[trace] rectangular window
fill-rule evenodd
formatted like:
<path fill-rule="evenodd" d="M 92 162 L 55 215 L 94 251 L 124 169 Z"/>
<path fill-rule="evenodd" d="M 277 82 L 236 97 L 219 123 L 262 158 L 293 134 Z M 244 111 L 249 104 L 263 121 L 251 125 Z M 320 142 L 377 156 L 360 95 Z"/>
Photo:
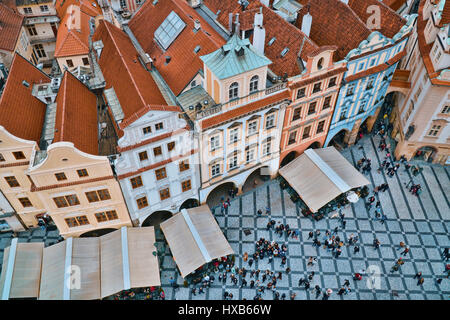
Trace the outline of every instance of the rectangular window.
<path fill-rule="evenodd" d="M 157 156 L 162 155 L 162 150 L 161 146 L 159 146 L 154 148 L 153 149 L 154 155 Z"/>
<path fill-rule="evenodd" d="M 58 182 L 59 181 L 67 180 L 67 178 L 65 174 L 66 173 L 56 173 L 55 176 Z"/>
<path fill-rule="evenodd" d="M 288 145 L 294 144 L 296 141 L 296 136 L 297 132 L 295 131 L 296 132 L 291 132 L 289 135 Z"/>
<path fill-rule="evenodd" d="M 71 59 L 67 59 L 66 62 L 67 66 L 71 68 L 74 67 L 73 61 Z"/>
<path fill-rule="evenodd" d="M 76 195 L 74 194 L 72 195 L 62 196 L 53 198 L 54 201 L 57 207 L 60 208 L 71 206 L 79 205 L 80 204 L 78 199 Z"/>
<path fill-rule="evenodd" d="M 175 141 L 173 141 L 167 144 L 168 150 L 169 152 L 175 149 Z"/>
<path fill-rule="evenodd" d="M 366 88 L 366 90 L 369 90 L 373 88 L 374 80 L 374 78 L 369 78 Z"/>
<path fill-rule="evenodd" d="M 438 135 L 441 128 L 441 126 L 439 125 L 433 125 L 431 130 L 429 131 L 428 135 L 431 136 L 436 136 Z"/>
<path fill-rule="evenodd" d="M 20 185 L 15 177 L 16 176 L 8 176 L 4 177 L 6 181 L 9 185 L 12 188 L 17 187 L 21 186 Z"/>
<path fill-rule="evenodd" d="M 102 190 L 98 190 L 97 192 L 99 196 L 100 200 L 104 201 L 107 200 L 111 199 L 111 197 L 109 193 L 108 189 L 100 189 Z"/>
<path fill-rule="evenodd" d="M 133 189 L 139 188 L 139 187 L 143 186 L 143 185 L 142 181 L 141 176 L 137 176 L 139 177 L 131 178 L 130 181 Z"/>
<path fill-rule="evenodd" d="M 191 190 L 191 180 L 184 180 L 186 181 L 182 181 L 181 186 L 182 184 L 182 191 L 185 192 L 189 190 Z"/>
<path fill-rule="evenodd" d="M 340 113 L 340 117 L 339 120 L 343 120 L 346 119 L 347 107 L 348 106 L 343 106 L 341 109 Z"/>
<path fill-rule="evenodd" d="M 366 101 L 362 101 L 360 105 L 358 113 L 361 114 L 359 113 L 363 113 L 365 112 L 365 108 L 367 103 Z"/>
<path fill-rule="evenodd" d="M 88 175 L 87 169 L 81 169 L 77 170 L 77 173 L 80 178 L 83 177 L 87 177 Z"/>
<path fill-rule="evenodd" d="M 314 114 L 316 112 L 316 108 L 317 102 L 314 102 L 310 103 L 308 110 L 308 115 Z"/>
<path fill-rule="evenodd" d="M 265 125 L 267 130 L 268 129 L 269 129 L 275 126 L 274 122 L 275 120 L 275 114 L 271 114 L 267 116 Z"/>
<path fill-rule="evenodd" d="M 147 126 L 149 127 L 146 127 L 142 129 L 145 136 L 146 133 L 147 134 L 151 133 L 152 132 L 151 127 L 152 126 Z"/>
<path fill-rule="evenodd" d="M 337 79 L 338 78 L 334 77 L 330 79 L 329 83 L 328 88 L 332 87 L 336 85 L 336 81 Z"/>
<path fill-rule="evenodd" d="M 157 180 L 161 180 L 167 177 L 166 173 L 166 169 L 163 167 L 164 168 L 157 169 L 156 168 L 155 173 Z"/>
<path fill-rule="evenodd" d="M 220 175 L 220 164 L 216 164 L 212 165 L 211 171 L 212 177 L 214 177 L 218 175 Z"/>
<path fill-rule="evenodd" d="M 111 210 L 111 211 L 95 213 L 95 216 L 98 222 L 104 222 L 110 220 L 117 220 L 118 218 L 117 212 L 115 210 Z"/>
<path fill-rule="evenodd" d="M 316 133 L 318 133 L 316 134 L 320 133 L 324 131 L 325 120 L 321 121 L 320 121 L 318 125 Z"/>
<path fill-rule="evenodd" d="M 108 220 L 117 220 L 118 218 L 117 212 L 115 210 L 111 210 L 106 212 L 106 217 L 107 215 Z"/>
<path fill-rule="evenodd" d="M 230 143 L 236 143 L 238 140 L 238 136 L 239 128 L 234 128 L 230 130 Z"/>
<path fill-rule="evenodd" d="M 148 206 L 148 204 L 147 197 L 145 196 L 143 197 L 142 197 L 136 200 L 138 208 L 139 209 L 141 209 Z"/>
<path fill-rule="evenodd" d="M 35 27 L 35 25 L 28 25 L 27 28 L 28 32 L 30 36 L 34 36 L 37 35 L 37 31 Z"/>
<path fill-rule="evenodd" d="M 321 91 L 321 82 L 314 84 L 313 90 L 313 94 L 314 93 Z"/>
<path fill-rule="evenodd" d="M 89 222 L 86 216 L 84 215 L 82 216 L 80 216 L 76 217 L 76 219 L 78 223 L 80 226 L 83 225 L 88 225 L 89 223 Z"/>
<path fill-rule="evenodd" d="M 251 122 L 249 122 L 248 127 L 248 135 L 251 135 L 256 133 L 257 131 L 257 120 Z"/>
<path fill-rule="evenodd" d="M 20 160 L 25 159 L 25 156 L 23 152 L 21 151 L 17 151 L 19 152 L 13 152 L 13 156 L 14 156 L 16 160 Z"/>
<path fill-rule="evenodd" d="M 169 188 L 164 188 L 166 189 L 162 189 L 159 191 L 161 200 L 162 201 L 166 199 L 170 198 L 170 192 Z"/>
<path fill-rule="evenodd" d="M 306 88 L 302 88 L 298 90 L 297 93 L 297 99 L 299 99 L 305 97 Z"/>
<path fill-rule="evenodd" d="M 229 160 L 229 168 L 230 170 L 236 168 L 238 163 L 237 155 L 235 152 L 232 157 Z"/>
<path fill-rule="evenodd" d="M 87 198 L 87 199 L 90 203 L 94 202 L 98 202 L 99 200 L 99 199 L 98 195 L 96 191 L 93 191 L 89 192 L 85 192 L 85 194 Z"/>
<path fill-rule="evenodd" d="M 346 96 L 350 96 L 354 94 L 355 84 L 350 84 L 347 89 L 346 94 Z"/>
<path fill-rule="evenodd" d="M 146 151 L 142 151 L 144 152 L 140 152 L 139 155 L 138 153 L 140 161 L 143 161 L 148 160 L 148 156 Z"/>
<path fill-rule="evenodd" d="M 441 113 L 446 114 L 450 113 L 450 106 L 444 106 L 444 107 L 441 112 Z"/>
<path fill-rule="evenodd" d="M 301 115 L 302 107 L 297 107 L 299 108 L 294 109 L 292 121 L 295 121 L 301 118 Z"/>
<path fill-rule="evenodd" d="M 271 142 L 269 141 L 263 145 L 263 155 L 266 156 L 270 154 L 271 150 Z"/>
<path fill-rule="evenodd" d="M 220 146 L 219 136 L 217 135 L 218 136 L 214 136 L 210 138 L 211 151 L 213 151 L 219 148 Z"/>
<path fill-rule="evenodd" d="M 248 150 L 246 154 L 246 162 L 248 163 L 254 160 L 255 152 L 255 150 L 253 149 L 249 150 Z"/>
<path fill-rule="evenodd" d="M 32 14 L 32 8 L 28 7 L 24 7 L 23 9 L 25 14 Z"/>
<path fill-rule="evenodd" d="M 163 124 L 161 121 L 159 124 L 158 122 L 155 126 L 155 129 L 158 130 L 162 130 L 163 128 Z"/>
<path fill-rule="evenodd" d="M 179 169 L 181 173 L 182 172 L 185 171 L 189 169 L 189 161 L 187 160 L 183 160 L 185 161 L 180 161 L 179 165 Z"/>
<path fill-rule="evenodd" d="M 307 126 L 309 127 L 305 127 L 305 130 L 304 128 L 302 139 L 305 139 L 309 137 L 310 136 L 310 132 L 311 126 Z"/>
<path fill-rule="evenodd" d="M 364 67 L 364 63 L 360 63 L 358 67 L 358 71 L 362 70 Z"/>
<path fill-rule="evenodd" d="M 330 107 L 331 105 L 331 98 L 333 97 L 329 96 L 324 99 L 323 108 L 321 109 L 326 109 Z"/>
<path fill-rule="evenodd" d="M 46 5 L 41 5 L 40 8 L 41 12 L 48 12 L 49 10 L 48 6 Z"/>
<path fill-rule="evenodd" d="M 27 207 L 32 207 L 32 203 L 30 202 L 29 198 L 25 197 L 21 198 L 18 198 L 18 199 L 24 208 Z"/>
<path fill-rule="evenodd" d="M 46 54 L 42 44 L 36 44 L 34 47 L 35 50 L 39 58 L 43 58 L 46 57 Z"/>
<path fill-rule="evenodd" d="M 70 228 L 78 226 L 78 222 L 77 222 L 76 218 L 65 218 L 66 223 L 68 226 Z"/>

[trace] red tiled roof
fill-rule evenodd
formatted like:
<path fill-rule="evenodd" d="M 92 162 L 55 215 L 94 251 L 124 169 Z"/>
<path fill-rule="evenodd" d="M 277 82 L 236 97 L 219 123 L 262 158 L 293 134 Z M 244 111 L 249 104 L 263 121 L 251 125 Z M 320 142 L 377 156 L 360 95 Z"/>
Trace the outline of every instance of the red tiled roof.
<path fill-rule="evenodd" d="M 90 17 L 87 13 L 80 12 L 80 19 L 74 17 L 78 16 L 67 13 L 64 17 L 58 29 L 57 37 L 54 57 L 63 57 L 79 55 L 87 55 L 89 52 L 89 35 L 90 31 L 89 22 Z M 74 29 L 77 24 L 79 24 L 78 29 Z"/>
<path fill-rule="evenodd" d="M 71 5 L 75 5 L 79 7 L 81 11 L 87 14 L 92 17 L 95 17 L 102 14 L 102 11 L 96 0 L 56 0 L 55 4 L 55 8 L 57 12 L 58 18 L 63 19 L 67 12 L 68 7 Z"/>
<path fill-rule="evenodd" d="M 262 6 L 263 16 L 263 25 L 266 32 L 264 54 L 273 62 L 269 67 L 275 74 L 282 76 L 286 73 L 290 77 L 301 73 L 298 63 L 298 53 L 302 47 L 300 56 L 305 62 L 310 54 L 319 48 L 316 43 L 306 36 L 302 31 L 286 21 L 280 16 L 257 0 L 252 0 L 244 12 L 237 1 L 208 0 L 204 0 L 204 4 L 216 13 L 220 10 L 217 20 L 223 27 L 228 28 L 229 20 L 229 13 L 239 13 L 240 30 L 244 30 L 253 29 L 254 18 L 256 14 Z M 281 56 L 281 52 L 286 48 L 290 48 L 285 56 Z M 275 40 L 271 46 L 267 44 L 273 37 Z"/>
<path fill-rule="evenodd" d="M 13 10 L 14 12 L 18 12 L 17 10 L 16 1 L 14 0 L 0 0 L 0 4 L 1 3 Z"/>
<path fill-rule="evenodd" d="M 64 75 L 55 101 L 57 105 L 56 114 L 55 131 L 54 142 L 72 142 L 76 148 L 84 152 L 94 155 L 98 155 L 98 133 L 97 110 L 97 98 L 89 89 L 74 76 L 70 72 L 66 71 Z"/>
<path fill-rule="evenodd" d="M 0 3 L 0 49 L 1 49 L 13 52 L 15 49 L 18 38 L 22 27 L 22 23 L 24 18 L 21 14 L 17 13 L 13 10 L 2 3 Z"/>
<path fill-rule="evenodd" d="M 373 14 L 374 13 L 367 9 L 372 6 L 377 6 L 380 10 L 380 29 L 375 29 L 371 31 L 380 31 L 385 37 L 393 38 L 407 22 L 404 19 L 394 11 L 382 2 L 378 0 L 349 0 L 349 5 L 352 10 L 359 16 L 362 21 L 368 21 Z"/>
<path fill-rule="evenodd" d="M 393 10 L 396 11 L 402 7 L 404 3 L 406 3 L 407 0 L 383 0 L 383 3 L 388 6 Z"/>
<path fill-rule="evenodd" d="M 270 105 L 289 99 L 291 95 L 289 90 L 284 90 L 278 93 L 250 103 L 224 113 L 206 119 L 201 121 L 201 126 L 202 130 L 205 130 L 215 126 L 221 124 L 228 122 L 267 107 Z"/>
<path fill-rule="evenodd" d="M 441 73 L 436 71 L 430 57 L 430 53 L 433 43 L 427 44 L 426 41 L 424 32 L 427 24 L 428 20 L 424 20 L 423 12 L 425 1 L 421 1 L 419 5 L 417 21 L 417 26 L 418 42 L 419 50 L 421 54 L 423 62 L 427 71 L 429 77 L 432 84 L 437 85 L 450 86 L 450 81 L 442 80 L 437 78 Z"/>
<path fill-rule="evenodd" d="M 133 17 L 128 25 L 143 48 L 150 56 L 153 60 L 154 64 L 175 95 L 179 95 L 201 69 L 203 71 L 203 64 L 199 57 L 210 53 L 218 49 L 225 44 L 225 40 L 192 8 L 189 6 L 185 0 L 160 0 L 155 6 L 152 1 L 146 1 L 145 3 Z M 173 10 L 184 22 L 186 26 L 183 30 L 168 48 L 164 52 L 154 40 L 154 33 L 161 24 Z M 194 32 L 194 20 L 199 20 L 201 25 L 201 30 Z M 199 52 L 195 54 L 194 49 L 198 46 L 202 47 Z M 170 56 L 171 60 L 167 65 L 165 56 Z"/>
<path fill-rule="evenodd" d="M 312 25 L 309 37 L 320 46 L 337 45 L 338 49 L 335 54 L 334 58 L 338 61 L 344 59 L 347 54 L 353 49 L 358 47 L 360 43 L 368 37 L 371 32 L 366 25 L 348 5 L 339 0 L 312 0 L 298 12 L 296 26 L 301 29 L 303 15 L 304 16 L 308 11 L 312 17 Z"/>
<path fill-rule="evenodd" d="M 149 72 L 141 64 L 138 59 L 138 54 L 129 37 L 121 30 L 105 20 L 101 20 L 93 37 L 93 41 L 101 40 L 104 46 L 100 57 L 98 61 L 106 82 L 106 88 L 113 87 L 124 113 L 124 118 L 122 128 L 134 121 L 136 114 L 147 108 L 151 108 L 158 105 L 157 109 L 168 108 L 166 102 Z"/>
<path fill-rule="evenodd" d="M 31 94 L 32 90 L 33 84 L 44 83 L 50 83 L 50 78 L 45 74 L 20 55 L 15 53 L 5 87 L 0 100 L 0 123 L 7 131 L 16 136 L 23 139 L 39 142 L 45 117 L 46 105 Z M 24 80 L 30 85 L 27 88 L 23 83 Z"/>
<path fill-rule="evenodd" d="M 443 9 L 440 22 L 439 21 L 439 26 L 442 27 L 445 25 L 450 23 L 450 0 L 446 0 L 446 2 Z M 440 0 L 442 1 L 444 0 Z"/>

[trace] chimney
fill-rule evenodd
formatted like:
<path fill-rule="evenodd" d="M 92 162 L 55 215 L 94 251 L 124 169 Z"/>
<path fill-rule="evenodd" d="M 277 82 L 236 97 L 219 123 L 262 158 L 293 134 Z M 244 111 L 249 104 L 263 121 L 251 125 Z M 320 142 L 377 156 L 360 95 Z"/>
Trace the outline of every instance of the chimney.
<path fill-rule="evenodd" d="M 307 14 L 303 16 L 302 20 L 301 31 L 307 35 L 309 37 L 311 29 L 312 21 L 312 17 L 309 12 L 309 8 Z"/>
<path fill-rule="evenodd" d="M 341 0 L 343 3 L 348 4 L 348 0 Z"/>
<path fill-rule="evenodd" d="M 275 1 L 276 0 L 269 0 L 269 5 L 267 6 L 271 9 L 273 9 L 273 5 Z"/>
<path fill-rule="evenodd" d="M 228 30 L 231 35 L 233 32 L 233 13 L 229 13 L 229 23 Z"/>
<path fill-rule="evenodd" d="M 239 18 L 239 14 L 236 14 L 236 18 L 235 23 L 234 33 L 238 35 L 240 38 L 240 27 Z"/>
<path fill-rule="evenodd" d="M 254 23 L 253 44 L 257 52 L 263 55 L 264 54 L 265 40 L 266 32 L 265 34 L 265 29 L 263 26 L 263 18 L 262 7 L 260 7 L 260 11 L 259 12 L 255 14 Z"/>
<path fill-rule="evenodd" d="M 194 22 L 194 30 L 195 32 L 199 30 L 201 28 L 201 24 L 199 20 L 197 18 Z"/>

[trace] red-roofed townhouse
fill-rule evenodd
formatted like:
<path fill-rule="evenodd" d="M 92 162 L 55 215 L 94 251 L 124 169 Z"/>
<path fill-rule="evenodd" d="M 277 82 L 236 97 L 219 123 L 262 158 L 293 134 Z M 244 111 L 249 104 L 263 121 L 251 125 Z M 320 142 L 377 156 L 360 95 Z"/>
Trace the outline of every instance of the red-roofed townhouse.
<path fill-rule="evenodd" d="M 119 139 L 117 148 L 120 155 L 115 163 L 115 169 L 131 214 L 134 224 L 145 226 L 156 224 L 185 208 L 198 204 L 199 175 L 198 170 L 198 149 L 188 123 L 182 115 L 181 108 L 175 105 L 168 105 L 149 71 L 141 61 L 138 53 L 129 37 L 121 30 L 106 21 L 101 21 L 94 35 L 94 43 L 97 48 L 97 58 L 106 82 L 105 96 L 111 117 L 115 121 Z"/>
<path fill-rule="evenodd" d="M 448 147 L 450 140 L 450 13 L 450 0 L 433 1 L 421 0 L 419 7 L 418 14 L 414 24 L 414 30 L 406 47 L 407 54 L 400 64 L 401 73 L 395 74 L 397 87 L 392 90 L 394 106 L 390 121 L 393 125 L 392 137 L 398 142 L 395 151 L 396 159 L 404 155 L 408 159 L 424 160 L 435 163 L 450 164 L 450 151 Z"/>
<path fill-rule="evenodd" d="M 27 36 L 32 47 L 31 60 L 35 65 L 42 63 L 43 65 L 44 71 L 49 72 L 51 69 L 54 57 L 57 33 L 60 20 L 57 15 L 53 0 L 16 0 L 17 11 L 26 17 L 25 18 L 24 24 L 27 31 Z"/>

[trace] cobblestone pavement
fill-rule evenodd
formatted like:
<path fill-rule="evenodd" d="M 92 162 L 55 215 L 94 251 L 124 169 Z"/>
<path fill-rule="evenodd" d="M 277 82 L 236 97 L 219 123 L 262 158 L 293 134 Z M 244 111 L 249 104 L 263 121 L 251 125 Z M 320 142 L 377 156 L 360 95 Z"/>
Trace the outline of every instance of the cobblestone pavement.
<path fill-rule="evenodd" d="M 229 212 L 225 217 L 217 207 L 213 209 L 216 218 L 236 254 L 236 265 L 251 270 L 257 268 L 261 270 L 284 271 L 280 264 L 280 259 L 276 258 L 269 264 L 267 258 L 255 262 L 251 268 L 242 259 L 243 252 L 254 254 L 255 241 L 262 237 L 288 246 L 287 265 L 292 270 L 288 276 L 283 271 L 283 278 L 277 282 L 277 291 L 286 294 L 288 300 L 291 293 L 297 293 L 296 300 L 316 299 L 313 293 L 297 286 L 299 279 L 315 272 L 311 288 L 318 284 L 323 289 L 331 288 L 334 292 L 329 299 L 360 300 L 389 299 L 416 300 L 431 299 L 450 300 L 450 279 L 444 279 L 439 286 L 435 280 L 442 278 L 445 264 L 440 254 L 445 247 L 450 247 L 450 210 L 449 206 L 450 182 L 449 167 L 422 163 L 423 172 L 414 179 L 414 183 L 420 183 L 423 191 L 419 197 L 412 195 L 405 186 L 412 176 L 401 167 L 393 178 L 376 172 L 384 156 L 375 149 L 379 142 L 379 137 L 366 137 L 355 146 L 343 150 L 343 155 L 353 164 L 364 155 L 372 160 L 372 172 L 367 177 L 374 186 L 387 182 L 390 187 L 388 191 L 379 193 L 382 209 L 389 219 L 383 224 L 373 218 L 366 209 L 362 200 L 344 209 L 346 224 L 345 230 L 340 229 L 337 235 L 346 240 L 352 233 L 359 236 L 361 252 L 354 254 L 353 247 L 344 247 L 341 256 L 336 260 L 327 249 L 312 247 L 312 239 L 307 239 L 310 231 L 319 229 L 324 234 L 325 230 L 333 230 L 340 223 L 328 215 L 319 222 L 303 217 L 285 190 L 281 190 L 277 181 L 273 180 L 232 200 Z M 177 271 L 169 250 L 166 248 L 160 259 L 162 285 L 168 299 L 217 300 L 223 298 L 224 291 L 233 293 L 235 299 L 253 299 L 257 291 L 248 287 L 241 288 L 232 284 L 229 276 L 225 285 L 216 280 L 204 294 L 193 296 L 190 288 L 183 288 L 183 280 Z M 257 216 L 257 209 L 264 209 L 268 205 L 271 210 L 271 218 L 300 231 L 299 239 L 285 238 L 265 229 L 269 219 L 267 215 Z M 352 274 L 374 265 L 380 269 L 380 289 L 369 289 L 365 276 L 362 281 L 352 281 Z M 19 242 L 45 241 L 46 245 L 56 242 L 58 235 L 56 231 L 45 232 L 37 229 L 31 232 L 19 233 Z M 401 240 L 412 249 L 404 259 L 406 263 L 395 273 L 390 273 L 390 269 L 401 255 L 398 249 Z M 3 251 L 11 242 L 11 233 L 0 234 L 0 264 L 3 260 Z M 340 297 L 336 293 L 343 284 L 349 278 L 352 291 L 347 295 Z M 417 286 L 417 280 L 412 278 L 418 271 L 422 272 L 425 279 L 423 286 Z M 160 249 L 165 247 L 162 233 L 157 229 L 157 242 Z M 169 277 L 174 277 L 181 287 L 175 290 L 169 286 Z M 317 257 L 317 263 L 311 267 L 306 266 L 308 256 Z M 381 243 L 380 249 L 376 250 L 371 246 L 375 236 Z M 274 296 L 267 289 L 261 298 L 269 300 Z M 243 229 L 250 229 L 251 234 L 245 235 Z M 248 272 L 246 279 L 249 284 L 251 279 Z"/>

